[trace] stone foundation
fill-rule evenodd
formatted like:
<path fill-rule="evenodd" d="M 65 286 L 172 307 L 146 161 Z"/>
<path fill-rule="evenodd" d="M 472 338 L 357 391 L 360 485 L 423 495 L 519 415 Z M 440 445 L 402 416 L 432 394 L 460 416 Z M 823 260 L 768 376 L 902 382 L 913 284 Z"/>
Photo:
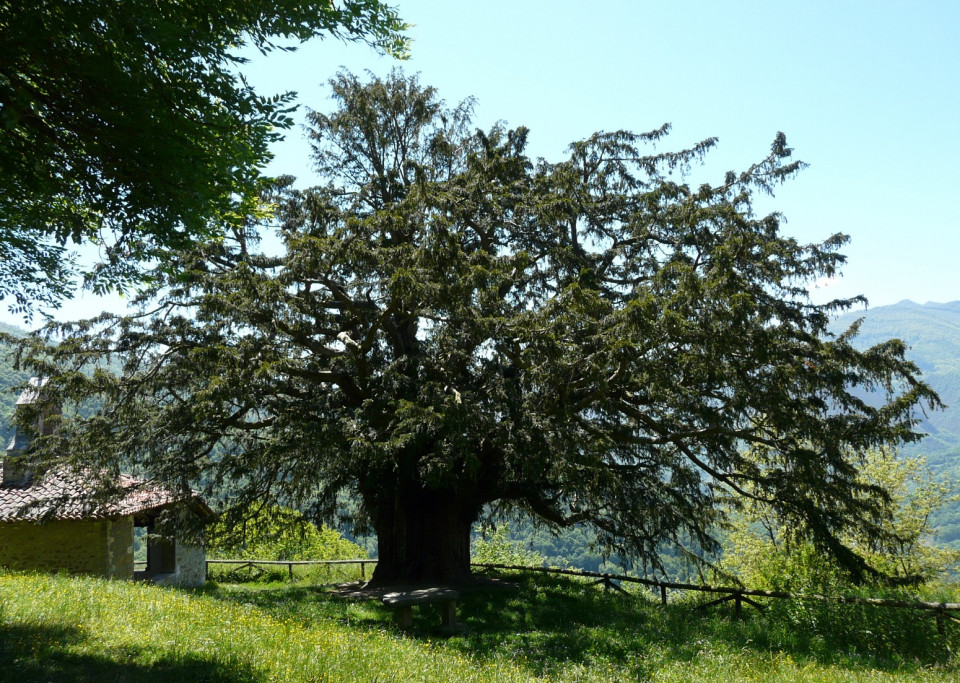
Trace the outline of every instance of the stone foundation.
<path fill-rule="evenodd" d="M 17 522 L 0 524 L 0 566 L 21 570 L 60 571 L 129 580 L 133 578 L 133 517 L 104 520 L 55 521 L 44 524 Z"/>

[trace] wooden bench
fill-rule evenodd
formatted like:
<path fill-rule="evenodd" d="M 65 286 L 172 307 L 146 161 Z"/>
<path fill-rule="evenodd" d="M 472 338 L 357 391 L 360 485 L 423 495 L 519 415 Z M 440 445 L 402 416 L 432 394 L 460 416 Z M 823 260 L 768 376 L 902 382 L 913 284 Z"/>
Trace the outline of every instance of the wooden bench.
<path fill-rule="evenodd" d="M 388 593 L 382 597 L 383 604 L 397 608 L 396 616 L 398 623 L 402 628 L 412 628 L 412 606 L 433 603 L 440 603 L 441 611 L 441 624 L 448 628 L 456 628 L 458 625 L 456 613 L 456 601 L 459 596 L 459 592 L 453 589 L 440 587 L 427 588 L 400 592 Z"/>

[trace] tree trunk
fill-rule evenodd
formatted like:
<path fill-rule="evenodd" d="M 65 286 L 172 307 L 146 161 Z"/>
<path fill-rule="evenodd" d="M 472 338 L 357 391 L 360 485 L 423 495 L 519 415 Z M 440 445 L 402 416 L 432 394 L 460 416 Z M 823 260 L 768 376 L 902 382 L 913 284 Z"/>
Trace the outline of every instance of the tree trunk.
<path fill-rule="evenodd" d="M 373 508 L 373 523 L 378 539 L 378 563 L 370 583 L 371 586 L 457 584 L 471 581 L 470 562 L 470 532 L 480 510 L 474 505 L 468 504 L 451 491 L 408 490 L 380 501 Z"/>

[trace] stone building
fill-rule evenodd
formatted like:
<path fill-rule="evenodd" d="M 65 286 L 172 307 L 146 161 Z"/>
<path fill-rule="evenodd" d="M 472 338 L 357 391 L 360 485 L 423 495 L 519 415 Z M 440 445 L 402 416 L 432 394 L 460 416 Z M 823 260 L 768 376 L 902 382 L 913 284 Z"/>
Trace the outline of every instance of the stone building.
<path fill-rule="evenodd" d="M 109 578 L 150 580 L 161 584 L 202 585 L 205 580 L 205 557 L 203 549 L 154 534 L 156 520 L 162 512 L 175 507 L 200 517 L 212 515 L 210 508 L 197 496 L 177 496 L 166 490 L 124 475 L 115 483 L 122 495 L 108 503 L 94 503 L 92 482 L 81 474 L 57 468 L 35 472 L 29 457 L 30 436 L 19 433 L 14 436 L 4 454 L 0 487 L 0 565 L 13 569 L 55 571 L 90 574 Z M 134 538 L 138 527 L 146 531 L 141 536 L 146 544 L 146 567 L 140 571 L 134 570 Z M 31 385 L 16 402 L 18 406 L 36 402 L 43 383 L 31 379 Z M 40 416 L 35 425 L 35 433 L 50 434 L 49 417 Z"/>

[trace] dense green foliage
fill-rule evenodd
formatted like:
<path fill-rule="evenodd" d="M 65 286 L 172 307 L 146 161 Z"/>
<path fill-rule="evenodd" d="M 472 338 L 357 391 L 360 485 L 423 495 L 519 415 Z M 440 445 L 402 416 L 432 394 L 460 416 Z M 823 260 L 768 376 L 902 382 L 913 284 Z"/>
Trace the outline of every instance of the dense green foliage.
<path fill-rule="evenodd" d="M 545 557 L 520 541 L 509 538 L 509 524 L 501 524 L 494 529 L 484 530 L 479 528 L 475 531 L 481 535 L 473 541 L 471 549 L 472 562 L 481 563 L 536 567 L 543 566 L 547 561 Z"/>
<path fill-rule="evenodd" d="M 750 609 L 738 621 L 726 608 L 694 613 L 687 598 L 662 607 L 641 595 L 626 597 L 572 580 L 515 575 L 501 577 L 517 587 L 462 593 L 457 610 L 467 629 L 454 635 L 437 632 L 437 612 L 427 608 L 415 612 L 414 632 L 404 634 L 395 629 L 391 613 L 376 600 L 347 601 L 311 585 L 218 585 L 194 594 L 129 583 L 64 577 L 0 575 L 0 649 L 6 677 L 25 683 L 56 680 L 217 681 L 231 682 L 349 680 L 494 681 L 746 681 L 953 681 L 960 672 L 948 649 L 960 647 L 960 631 L 949 624 L 946 637 L 937 633 L 935 621 L 921 613 L 830 605 L 806 605 L 804 620 L 784 618 L 775 604 L 763 615 Z"/>
<path fill-rule="evenodd" d="M 878 574 L 904 585 L 934 585 L 956 567 L 960 553 L 932 545 L 931 514 L 957 498 L 950 495 L 952 486 L 934 477 L 920 459 L 902 458 L 890 451 L 877 450 L 867 453 L 858 470 L 858 477 L 863 486 L 878 486 L 888 493 L 891 510 L 887 532 L 883 538 L 868 538 L 851 529 L 844 540 L 847 545 L 856 547 Z M 752 501 L 741 505 L 726 539 L 721 565 L 744 585 L 756 589 L 769 589 L 803 593 L 832 593 L 848 585 L 843 572 L 830 557 L 818 552 L 797 530 L 787 525 L 765 505 Z"/>
<path fill-rule="evenodd" d="M 545 566 L 614 573 L 633 573 L 630 563 L 617 556 L 603 554 L 596 531 L 586 524 L 579 524 L 561 528 L 550 527 L 527 517 L 521 517 L 508 521 L 502 520 L 494 526 L 478 526 L 475 530 L 472 546 L 473 561 L 530 566 Z M 665 579 L 671 581 L 697 581 L 704 577 L 703 569 L 685 555 L 681 548 L 665 544 L 660 550 L 660 568 L 645 571 L 646 577 Z M 511 558 L 506 560 L 492 558 Z"/>
<path fill-rule="evenodd" d="M 209 559 L 291 561 L 319 561 L 360 559 L 368 556 L 365 549 L 346 539 L 339 533 L 325 526 L 318 527 L 296 511 L 272 506 L 264 506 L 257 509 L 239 524 L 220 521 L 208 533 L 207 555 Z M 272 580 L 284 578 L 315 583 L 361 579 L 361 568 L 359 564 L 336 565 L 247 565 L 210 563 L 207 577 L 213 580 Z"/>
<path fill-rule="evenodd" d="M 153 315 L 56 326 L 47 331 L 66 336 L 53 350 L 39 337 L 24 342 L 24 365 L 49 378 L 48 399 L 66 405 L 96 397 L 104 411 L 91 418 L 67 419 L 56 436 L 38 441 L 38 455 L 115 469 L 121 456 L 179 491 L 201 484 L 230 492 L 239 512 L 247 503 L 277 502 L 331 520 L 345 491 L 378 535 L 377 582 L 457 580 L 469 576 L 469 533 L 485 509 L 525 512 L 557 527 L 591 525 L 601 551 L 660 568 L 664 543 L 710 552 L 726 510 L 717 501 L 726 493 L 762 500 L 857 577 L 872 567 L 842 540 L 847 529 L 881 537 L 890 510 L 883 490 L 863 485 L 848 454 L 915 439 L 917 405 L 939 406 L 895 339 L 857 351 L 853 334 L 828 335 L 829 318 L 855 302 L 810 303 L 803 286 L 842 265 L 842 234 L 808 246 L 780 234 L 779 215 L 755 216 L 751 201 L 801 169 L 780 134 L 767 157 L 743 172 L 695 189 L 683 183 L 682 170 L 705 157 L 714 140 L 677 152 L 648 153 L 668 131 L 599 133 L 571 145 L 568 159 L 555 164 L 525 156 L 526 129 L 470 131 L 470 101 L 450 109 L 427 87 L 398 73 L 364 82 L 344 72 L 331 81 L 336 110 L 310 115 L 315 159 L 326 184 L 302 192 L 280 182 L 269 197 L 281 223 L 279 253 L 261 253 L 253 226 L 233 229 L 226 239 L 172 257 L 143 303 Z M 123 359 L 123 373 L 83 372 L 106 353 Z M 859 399 L 860 389 L 877 389 L 884 400 L 878 408 Z"/>
<path fill-rule="evenodd" d="M 0 297 L 22 312 L 40 303 L 53 306 L 72 291 L 74 268 L 66 250 L 69 243 L 92 242 L 104 249 L 99 271 L 91 282 L 98 289 L 120 286 L 140 276 L 140 260 L 161 258 L 164 252 L 219 233 L 225 224 L 234 224 L 251 210 L 259 185 L 259 169 L 269 157 L 268 145 L 290 124 L 293 92 L 269 97 L 256 94 L 236 70 L 245 61 L 237 51 L 246 44 L 265 52 L 319 36 L 364 40 L 384 50 L 401 53 L 406 49 L 402 23 L 391 8 L 377 0 L 237 0 L 211 3 L 164 0 L 157 2 L 86 0 L 0 1 L 0 171 Z"/>
<path fill-rule="evenodd" d="M 18 395 L 14 388 L 22 385 L 30 378 L 26 373 L 15 369 L 12 357 L 13 345 L 0 339 L 0 441 L 5 449 L 8 440 L 12 433 L 12 419 L 15 405 Z M 12 338 L 22 337 L 27 331 L 11 325 L 0 323 L 0 334 L 8 335 Z"/>
<path fill-rule="evenodd" d="M 337 532 L 326 527 L 318 527 L 295 511 L 279 508 L 264 507 L 240 525 L 227 525 L 221 521 L 211 533 L 211 540 L 208 550 L 214 556 L 226 558 L 276 560 L 325 560 L 362 558 L 368 556 L 363 548 L 345 539 Z"/>
<path fill-rule="evenodd" d="M 904 456 L 923 456 L 933 472 L 949 481 L 960 482 L 960 340 L 960 302 L 918 304 L 905 300 L 895 305 L 876 307 L 865 311 L 848 313 L 838 318 L 832 329 L 840 330 L 862 317 L 859 336 L 855 343 L 863 347 L 890 337 L 900 338 L 909 348 L 908 355 L 922 371 L 925 379 L 939 394 L 948 409 L 924 414 L 920 429 L 927 434 L 923 440 L 903 447 Z M 953 501 L 931 515 L 931 524 L 937 531 L 936 542 L 960 550 L 960 502 Z"/>
<path fill-rule="evenodd" d="M 908 347 L 907 355 L 923 373 L 924 379 L 935 390 L 946 405 L 945 410 L 925 412 L 920 428 L 926 435 L 922 440 L 903 447 L 901 456 L 908 459 L 921 457 L 926 463 L 926 468 L 936 479 L 953 483 L 952 493 L 957 493 L 956 485 L 960 480 L 960 342 L 960 302 L 917 304 L 908 300 L 897 304 L 852 311 L 838 316 L 829 327 L 838 334 L 862 317 L 858 336 L 852 342 L 861 350 L 890 338 L 901 339 Z M 544 530 L 536 530 L 530 524 L 511 524 L 509 532 L 510 538 L 545 556 L 551 564 L 569 564 L 586 569 L 597 569 L 602 561 L 598 554 L 590 550 L 591 534 L 581 529 L 572 529 L 557 538 Z M 960 502 L 947 495 L 941 507 L 930 512 L 931 545 L 960 550 Z M 688 568 L 674 563 L 667 575 L 681 577 Z"/>

